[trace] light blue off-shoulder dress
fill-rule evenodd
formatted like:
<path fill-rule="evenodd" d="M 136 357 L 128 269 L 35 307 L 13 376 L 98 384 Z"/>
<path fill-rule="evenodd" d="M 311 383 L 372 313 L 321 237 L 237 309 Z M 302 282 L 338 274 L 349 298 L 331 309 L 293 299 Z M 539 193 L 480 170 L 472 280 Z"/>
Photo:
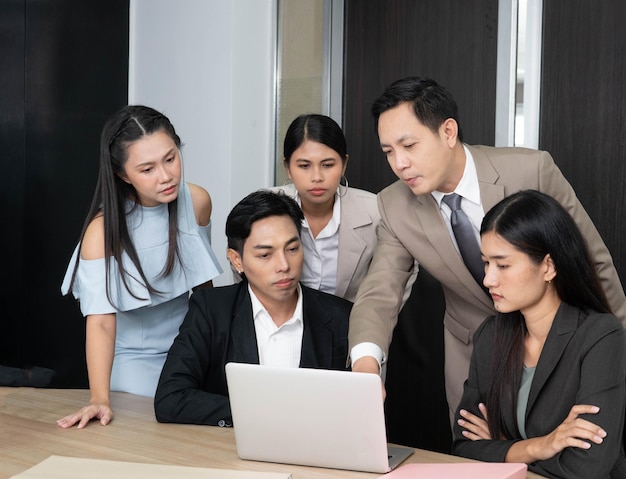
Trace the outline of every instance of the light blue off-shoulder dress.
<path fill-rule="evenodd" d="M 105 262 L 103 258 L 95 260 L 80 260 L 72 292 L 78 301 L 83 315 L 116 313 L 116 336 L 115 353 L 110 385 L 111 391 L 120 391 L 153 397 L 166 356 L 188 309 L 189 294 L 192 288 L 216 278 L 222 271 L 210 244 L 210 224 L 206 226 L 197 226 L 188 185 L 183 183 L 178 196 L 179 246 L 180 258 L 171 274 L 166 277 L 161 276 L 166 260 L 168 249 L 168 213 L 167 204 L 151 207 L 136 207 L 127 217 L 129 233 L 137 251 L 142 268 L 151 285 L 162 294 L 151 294 L 139 280 L 139 274 L 128 256 L 123 255 L 124 266 L 128 274 L 128 282 L 136 298 L 129 293 L 121 280 L 117 263 L 111 260 L 109 277 L 112 303 L 107 299 L 106 288 Z M 67 294 L 78 250 L 76 246 L 61 288 L 62 294 Z M 129 210 L 135 204 L 128 202 Z"/>

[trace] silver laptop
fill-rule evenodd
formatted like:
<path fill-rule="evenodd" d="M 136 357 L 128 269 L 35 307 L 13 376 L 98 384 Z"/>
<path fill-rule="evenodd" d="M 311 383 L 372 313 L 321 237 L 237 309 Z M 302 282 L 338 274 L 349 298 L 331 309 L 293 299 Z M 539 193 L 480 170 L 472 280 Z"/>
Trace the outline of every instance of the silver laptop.
<path fill-rule="evenodd" d="M 226 372 L 238 456 L 243 459 L 369 472 L 387 473 L 413 453 L 412 448 L 387 445 L 383 402 L 380 378 L 376 375 L 343 371 L 295 368 L 280 368 L 238 363 L 227 363 Z"/>

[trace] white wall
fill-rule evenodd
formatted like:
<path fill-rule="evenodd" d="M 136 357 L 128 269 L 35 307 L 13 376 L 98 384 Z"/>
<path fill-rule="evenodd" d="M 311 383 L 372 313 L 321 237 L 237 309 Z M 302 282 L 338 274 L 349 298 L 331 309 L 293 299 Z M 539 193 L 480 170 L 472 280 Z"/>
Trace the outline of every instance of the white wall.
<path fill-rule="evenodd" d="M 130 0 L 130 15 L 129 104 L 147 104 L 169 117 L 183 142 L 184 173 L 187 181 L 206 187 L 213 199 L 212 231 L 213 246 L 225 272 L 213 282 L 217 285 L 230 284 L 232 279 L 226 257 L 225 220 L 233 205 L 253 190 L 273 185 L 276 0 Z"/>

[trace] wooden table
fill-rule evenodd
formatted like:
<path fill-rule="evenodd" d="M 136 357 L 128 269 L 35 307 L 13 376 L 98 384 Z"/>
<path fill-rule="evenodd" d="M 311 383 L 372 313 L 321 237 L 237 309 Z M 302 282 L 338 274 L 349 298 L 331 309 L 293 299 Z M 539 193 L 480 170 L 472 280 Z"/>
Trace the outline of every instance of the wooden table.
<path fill-rule="evenodd" d="M 237 470 L 291 472 L 294 479 L 331 479 L 335 478 L 370 479 L 380 477 L 376 474 L 240 460 L 237 456 L 233 428 L 170 424 L 160 424 L 155 420 L 152 399 L 124 393 L 112 393 L 112 403 L 116 418 L 106 428 L 92 421 L 85 429 L 61 429 L 56 424 L 56 419 L 76 410 L 88 402 L 89 394 L 87 390 L 68 389 L 0 388 L 0 479 L 5 479 L 24 471 L 52 455 L 159 464 L 167 464 Z M 426 463 L 439 462 L 468 462 L 458 457 L 417 449 L 406 462 Z M 527 478 L 541 478 L 536 474 L 528 473 Z"/>

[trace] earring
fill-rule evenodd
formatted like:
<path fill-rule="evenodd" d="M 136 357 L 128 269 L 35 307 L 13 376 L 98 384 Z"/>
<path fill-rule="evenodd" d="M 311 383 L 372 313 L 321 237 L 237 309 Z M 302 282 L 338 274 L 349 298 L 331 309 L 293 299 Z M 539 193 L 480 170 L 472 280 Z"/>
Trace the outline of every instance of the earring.
<path fill-rule="evenodd" d="M 553 283 L 552 282 L 552 280 L 547 280 L 546 282 L 549 284 Z"/>
<path fill-rule="evenodd" d="M 337 191 L 337 195 L 340 197 L 344 197 L 347 193 L 348 191 L 348 181 L 345 175 L 342 175 Z M 341 193 L 341 189 L 342 185 L 344 187 L 344 191 L 342 195 Z"/>

